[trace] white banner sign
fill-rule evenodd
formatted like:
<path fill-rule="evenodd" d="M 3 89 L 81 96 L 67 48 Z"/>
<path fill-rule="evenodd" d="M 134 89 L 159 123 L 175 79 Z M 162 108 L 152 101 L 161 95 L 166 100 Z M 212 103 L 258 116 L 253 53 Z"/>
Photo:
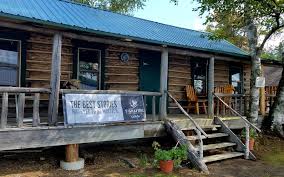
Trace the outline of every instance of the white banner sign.
<path fill-rule="evenodd" d="M 140 121 L 145 119 L 146 117 L 143 99 L 143 97 L 138 95 L 131 95 L 109 94 L 64 94 L 64 104 L 65 124 L 77 124 L 100 123 L 111 122 L 134 121 Z"/>

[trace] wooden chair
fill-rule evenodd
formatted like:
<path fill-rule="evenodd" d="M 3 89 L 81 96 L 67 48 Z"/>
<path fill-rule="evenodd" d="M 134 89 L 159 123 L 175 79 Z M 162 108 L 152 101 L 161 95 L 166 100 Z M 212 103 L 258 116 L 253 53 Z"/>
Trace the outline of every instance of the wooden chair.
<path fill-rule="evenodd" d="M 227 85 L 216 87 L 215 86 L 214 91 L 215 93 L 230 94 L 234 94 L 235 90 L 234 86 L 230 84 L 227 84 Z M 223 114 L 225 114 L 226 110 L 226 107 L 222 104 L 219 102 L 216 103 L 218 104 L 214 104 L 218 107 L 217 108 L 216 110 L 218 111 L 223 110 Z M 229 106 L 233 106 L 231 104 L 232 97 L 228 96 L 222 98 L 226 104 L 227 103 Z M 219 110 L 218 109 L 219 107 Z"/>
<path fill-rule="evenodd" d="M 201 103 L 203 107 L 205 115 L 206 114 L 207 114 L 206 104 L 207 100 L 208 99 L 198 99 L 197 95 L 196 94 L 195 90 L 192 85 L 187 85 L 185 89 L 186 89 L 186 94 L 188 102 L 187 111 L 188 113 L 189 111 L 190 110 L 192 103 L 195 109 L 195 112 L 198 116 L 200 112 L 199 109 L 199 103 Z"/>

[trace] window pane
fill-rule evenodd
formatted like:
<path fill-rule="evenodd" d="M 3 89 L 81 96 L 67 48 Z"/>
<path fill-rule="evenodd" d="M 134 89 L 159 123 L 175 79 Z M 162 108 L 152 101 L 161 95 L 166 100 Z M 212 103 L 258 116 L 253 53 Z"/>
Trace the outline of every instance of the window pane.
<path fill-rule="evenodd" d="M 100 55 L 99 51 L 94 50 L 80 49 L 79 52 L 79 79 L 81 82 L 81 89 L 96 90 L 99 88 L 99 67 Z"/>
<path fill-rule="evenodd" d="M 0 67 L 0 85 L 3 86 L 17 86 L 17 69 L 13 68 L 5 67 Z"/>
<path fill-rule="evenodd" d="M 0 86 L 18 86 L 18 76 L 19 54 L 17 50 L 18 50 L 18 42 L 14 41 L 4 40 L 0 40 Z"/>

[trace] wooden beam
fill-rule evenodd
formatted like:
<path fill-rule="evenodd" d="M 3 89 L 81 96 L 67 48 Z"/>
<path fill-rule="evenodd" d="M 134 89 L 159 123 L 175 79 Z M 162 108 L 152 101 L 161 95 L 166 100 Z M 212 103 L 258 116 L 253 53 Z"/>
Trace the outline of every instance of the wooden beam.
<path fill-rule="evenodd" d="M 69 128 L 61 127 L 57 127 L 41 129 L 37 127 L 31 127 L 28 129 L 8 130 L 4 129 L 0 131 L 0 151 L 5 150 L 21 149 L 30 148 L 44 147 L 65 145 L 72 144 L 77 144 L 97 142 L 113 141 L 120 140 L 124 140 L 155 137 L 165 136 L 165 130 L 162 122 L 150 122 L 147 124 L 141 123 L 137 123 L 129 125 L 114 125 L 86 126 Z"/>
<path fill-rule="evenodd" d="M 54 36 L 53 41 L 52 61 L 52 68 L 50 84 L 51 88 L 51 92 L 49 100 L 49 108 L 48 112 L 49 124 L 52 125 L 56 125 L 57 121 L 58 112 L 59 98 L 60 85 L 61 65 L 61 61 L 62 41 L 62 34 L 58 33 L 57 32 Z"/>
<path fill-rule="evenodd" d="M 208 114 L 209 118 L 213 118 L 214 116 L 214 99 L 213 95 L 214 89 L 214 66 L 215 58 L 213 57 L 212 56 L 209 60 L 208 78 Z"/>
<path fill-rule="evenodd" d="M 168 57 L 168 50 L 167 48 L 163 48 L 161 56 L 161 65 L 160 82 L 160 91 L 162 95 L 160 99 L 160 119 L 165 119 L 167 116 L 167 94 L 166 92 L 168 88 L 168 62 L 169 64 Z"/>
<path fill-rule="evenodd" d="M 67 94 L 69 93 L 86 94 L 132 94 L 148 96 L 160 96 L 163 95 L 159 92 L 155 92 L 139 91 L 129 91 L 113 90 L 85 90 L 69 89 L 60 89 L 61 93 Z"/>
<path fill-rule="evenodd" d="M 0 87 L 0 93 L 6 92 L 9 93 L 50 93 L 50 89 L 40 88 L 33 88 L 17 87 Z"/>

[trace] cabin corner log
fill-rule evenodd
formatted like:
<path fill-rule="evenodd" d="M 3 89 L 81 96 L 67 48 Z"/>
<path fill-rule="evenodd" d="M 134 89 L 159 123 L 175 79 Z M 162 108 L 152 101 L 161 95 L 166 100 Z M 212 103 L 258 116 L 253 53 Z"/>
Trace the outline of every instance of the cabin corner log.
<path fill-rule="evenodd" d="M 207 174 L 209 174 L 209 172 L 208 168 L 204 162 L 199 157 L 198 153 L 195 149 L 193 145 L 189 142 L 184 134 L 176 124 L 171 121 L 165 121 L 165 124 L 167 132 L 174 138 L 176 142 L 178 142 L 182 145 L 184 145 L 188 147 L 188 159 L 193 165 L 195 167 L 201 171 Z"/>
<path fill-rule="evenodd" d="M 52 66 L 50 86 L 51 86 L 51 92 L 49 100 L 48 117 L 50 126 L 51 125 L 56 125 L 57 121 L 58 112 L 59 98 L 60 85 L 61 65 L 61 60 L 62 40 L 62 34 L 58 33 L 57 32 L 54 36 L 53 40 L 52 59 Z"/>

